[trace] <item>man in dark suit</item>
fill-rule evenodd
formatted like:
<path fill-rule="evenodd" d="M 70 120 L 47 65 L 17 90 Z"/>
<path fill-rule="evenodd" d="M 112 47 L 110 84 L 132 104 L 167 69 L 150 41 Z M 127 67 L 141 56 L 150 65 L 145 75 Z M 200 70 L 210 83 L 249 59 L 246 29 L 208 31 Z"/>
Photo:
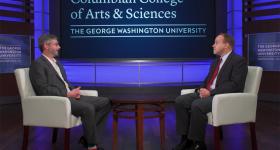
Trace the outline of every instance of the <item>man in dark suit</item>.
<path fill-rule="evenodd" d="M 83 141 L 88 144 L 85 146 L 90 150 L 99 150 L 103 148 L 97 147 L 96 131 L 96 124 L 110 111 L 111 107 L 110 102 L 108 98 L 102 97 L 80 96 L 80 87 L 74 88 L 70 85 L 67 79 L 65 71 L 63 67 L 55 58 L 58 54 L 60 47 L 56 36 L 52 35 L 42 35 L 39 39 L 39 47 L 42 52 L 42 56 L 32 63 L 29 73 L 31 82 L 34 89 L 37 95 L 54 96 L 59 96 L 68 97 L 71 104 L 71 110 L 73 115 L 81 117 L 83 125 L 84 137 L 81 139 L 87 139 Z"/>
<path fill-rule="evenodd" d="M 217 94 L 227 93 L 242 92 L 244 88 L 246 76 L 247 76 L 248 68 L 245 59 L 235 54 L 232 50 L 234 45 L 234 41 L 232 37 L 225 33 L 221 33 L 216 37 L 213 45 L 214 53 L 218 57 L 212 64 L 209 72 L 203 84 L 200 88 L 196 89 L 195 93 L 187 94 L 179 96 L 175 99 L 176 121 L 176 125 L 177 133 L 181 135 L 181 139 L 180 143 L 173 148 L 173 150 L 184 150 L 188 148 L 194 150 L 206 150 L 206 146 L 204 140 L 205 136 L 205 132 L 207 124 L 207 113 L 212 111 L 212 103 L 213 97 Z"/>

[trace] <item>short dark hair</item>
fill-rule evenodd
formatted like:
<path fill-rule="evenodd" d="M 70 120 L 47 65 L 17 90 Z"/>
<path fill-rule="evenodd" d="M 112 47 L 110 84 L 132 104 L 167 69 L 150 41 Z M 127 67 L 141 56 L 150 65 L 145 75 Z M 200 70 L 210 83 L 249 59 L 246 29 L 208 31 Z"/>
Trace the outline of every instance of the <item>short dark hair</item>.
<path fill-rule="evenodd" d="M 231 47 L 232 48 L 233 48 L 235 43 L 234 38 L 230 35 L 226 33 L 220 33 L 219 35 L 223 36 L 224 38 L 224 42 L 229 44 Z"/>
<path fill-rule="evenodd" d="M 48 34 L 44 34 L 40 36 L 38 40 L 39 47 L 41 52 L 43 52 L 43 45 L 49 41 L 55 39 L 57 40 L 58 39 L 56 35 Z"/>

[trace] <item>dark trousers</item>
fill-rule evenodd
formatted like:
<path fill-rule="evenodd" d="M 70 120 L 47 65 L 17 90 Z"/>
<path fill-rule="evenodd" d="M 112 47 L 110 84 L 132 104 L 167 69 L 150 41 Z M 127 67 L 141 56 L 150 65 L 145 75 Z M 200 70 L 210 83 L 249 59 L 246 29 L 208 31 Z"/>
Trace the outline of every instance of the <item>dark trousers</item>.
<path fill-rule="evenodd" d="M 85 96 L 81 96 L 79 100 L 77 100 L 70 98 L 71 106 L 72 113 L 74 116 L 81 117 L 82 124 L 83 128 L 84 136 L 86 138 L 89 145 L 96 145 L 97 143 L 96 132 L 96 128 L 97 124 L 101 122 L 104 117 L 110 112 L 111 108 L 111 104 L 109 99 L 104 97 Z"/>
<path fill-rule="evenodd" d="M 179 96 L 175 99 L 176 119 L 176 125 L 177 133 L 181 135 L 187 135 L 189 139 L 196 141 L 204 141 L 206 128 L 208 120 L 207 117 L 207 113 L 212 111 L 212 103 L 213 97 L 201 98 L 199 97 L 198 93 L 190 93 L 192 94 L 187 94 Z"/>

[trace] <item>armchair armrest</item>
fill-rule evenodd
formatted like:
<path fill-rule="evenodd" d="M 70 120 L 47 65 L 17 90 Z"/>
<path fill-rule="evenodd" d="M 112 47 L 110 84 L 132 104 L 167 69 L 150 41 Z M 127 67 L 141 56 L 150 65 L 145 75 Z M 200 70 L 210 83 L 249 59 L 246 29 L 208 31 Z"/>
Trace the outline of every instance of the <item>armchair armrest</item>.
<path fill-rule="evenodd" d="M 182 90 L 181 91 L 181 95 L 192 93 L 196 92 L 195 91 L 195 89 L 184 89 Z"/>
<path fill-rule="evenodd" d="M 71 116 L 71 105 L 69 99 L 65 97 L 53 96 L 31 96 L 22 100 L 23 122 L 24 125 L 38 126 L 53 127 L 62 127 L 67 128 L 70 126 Z"/>
<path fill-rule="evenodd" d="M 98 96 L 98 91 L 94 90 L 80 90 L 80 94 L 84 96 Z"/>
<path fill-rule="evenodd" d="M 257 95 L 248 93 L 228 93 L 226 94 L 219 94 L 214 96 L 212 106 L 213 121 L 213 125 L 216 126 L 231 124 L 237 123 L 254 122 L 255 122 L 256 115 L 257 101 Z"/>

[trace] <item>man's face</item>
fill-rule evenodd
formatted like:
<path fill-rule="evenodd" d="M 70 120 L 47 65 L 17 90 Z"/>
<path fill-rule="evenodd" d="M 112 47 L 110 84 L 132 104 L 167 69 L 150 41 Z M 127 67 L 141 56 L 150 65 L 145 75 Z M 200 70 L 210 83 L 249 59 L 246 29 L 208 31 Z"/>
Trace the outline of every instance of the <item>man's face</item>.
<path fill-rule="evenodd" d="M 228 44 L 224 42 L 224 37 L 222 35 L 218 35 L 215 39 L 215 41 L 213 45 L 212 46 L 214 50 L 214 54 L 217 55 L 222 56 L 224 53 L 228 45 Z"/>
<path fill-rule="evenodd" d="M 58 52 L 60 49 L 61 48 L 57 40 L 55 39 L 53 39 L 51 40 L 47 42 L 46 41 L 46 45 L 45 43 L 47 53 L 53 55 L 51 56 L 55 57 L 59 55 L 59 52 Z"/>

